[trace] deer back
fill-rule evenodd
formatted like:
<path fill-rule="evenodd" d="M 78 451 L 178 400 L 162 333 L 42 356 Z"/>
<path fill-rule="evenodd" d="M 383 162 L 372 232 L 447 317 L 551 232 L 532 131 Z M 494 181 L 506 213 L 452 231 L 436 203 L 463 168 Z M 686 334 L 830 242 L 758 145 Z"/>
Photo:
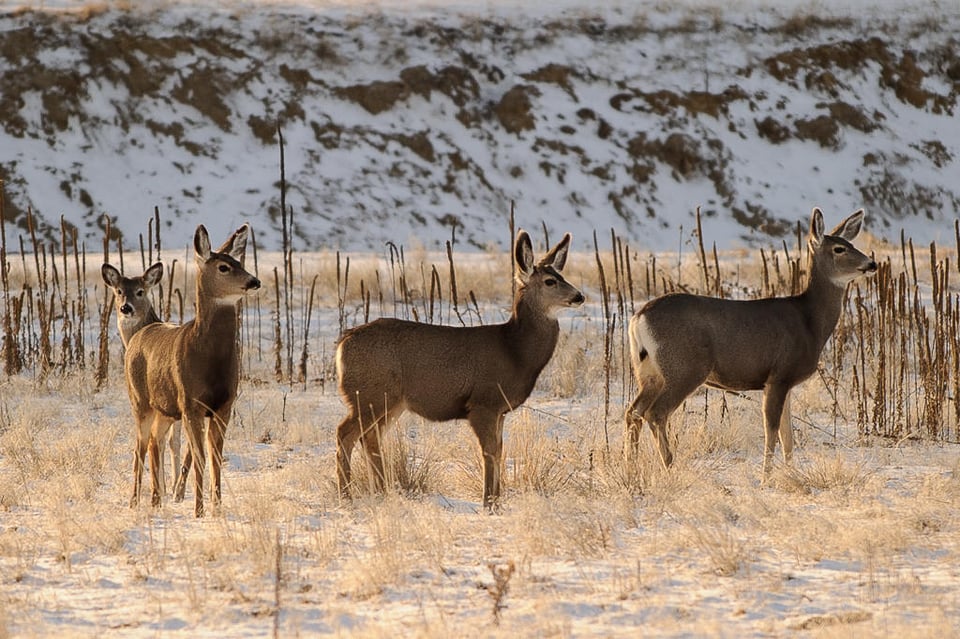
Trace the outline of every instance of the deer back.
<path fill-rule="evenodd" d="M 517 242 L 517 277 L 520 284 L 511 316 L 505 323 L 472 327 L 431 325 L 395 319 L 380 319 L 346 332 L 338 345 L 336 360 L 341 393 L 346 402 L 359 402 L 363 411 L 372 405 L 377 413 L 398 404 L 434 422 L 462 418 L 477 407 L 504 412 L 524 402 L 534 387 L 538 376 L 553 354 L 560 329 L 555 314 L 558 308 L 582 304 L 583 295 L 560 275 L 570 239 L 569 234 L 538 263 L 534 262 L 529 236 L 521 230 Z"/>

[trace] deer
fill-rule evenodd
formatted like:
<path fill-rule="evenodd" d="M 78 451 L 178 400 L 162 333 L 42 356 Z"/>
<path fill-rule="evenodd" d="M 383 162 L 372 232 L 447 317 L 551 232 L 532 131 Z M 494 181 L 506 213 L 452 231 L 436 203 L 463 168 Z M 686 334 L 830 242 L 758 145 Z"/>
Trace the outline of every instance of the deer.
<path fill-rule="evenodd" d="M 631 447 L 636 452 L 643 421 L 650 424 L 663 468 L 668 468 L 673 460 L 667 436 L 667 421 L 675 409 L 701 385 L 729 391 L 763 390 L 762 410 L 765 439 L 762 477 L 769 476 L 778 438 L 781 444 L 785 464 L 792 463 L 793 433 L 790 418 L 790 390 L 816 372 L 821 352 L 838 322 L 847 285 L 858 278 L 875 274 L 878 264 L 851 243 L 860 232 L 864 217 L 864 209 L 858 209 L 825 235 L 822 210 L 812 208 L 808 241 L 811 260 L 808 282 L 804 291 L 797 295 L 749 300 L 733 300 L 683 293 L 668 294 L 649 301 L 631 317 L 628 329 L 631 363 L 639 392 L 624 414 Z"/>
<path fill-rule="evenodd" d="M 221 480 L 224 438 L 238 390 L 240 369 L 239 346 L 239 305 L 244 296 L 261 287 L 260 280 L 245 270 L 242 261 L 250 228 L 244 223 L 217 251 L 212 251 L 206 228 L 202 224 L 197 227 L 194 238 L 196 272 L 196 317 L 181 325 L 155 323 L 145 326 L 131 337 L 125 356 L 125 373 L 129 398 L 136 426 L 136 440 L 132 507 L 139 503 L 144 459 L 150 438 L 160 442 L 173 422 L 182 420 L 195 480 L 195 517 L 204 517 L 203 476 L 208 454 L 211 471 L 211 500 L 216 511 L 221 506 Z M 157 446 L 149 447 L 153 508 L 161 505 L 158 472 L 160 467 Z M 175 491 L 175 500 L 182 501 L 188 472 L 186 454 Z"/>
<path fill-rule="evenodd" d="M 503 430 L 505 415 L 525 402 L 556 347 L 560 330 L 556 314 L 559 309 L 579 306 L 585 301 L 582 293 L 562 277 L 571 239 L 569 232 L 537 263 L 529 235 L 520 229 L 514 244 L 514 275 L 518 285 L 510 317 L 504 323 L 476 326 L 435 325 L 384 317 L 346 331 L 338 342 L 335 358 L 339 392 L 348 412 L 336 429 L 338 486 L 342 498 L 349 498 L 351 482 L 350 456 L 354 446 L 359 439 L 369 462 L 374 487 L 382 492 L 385 480 L 380 444 L 382 433 L 407 410 L 435 423 L 465 418 L 477 438 L 482 456 L 483 475 L 482 506 L 494 511 L 500 498 Z"/>
<path fill-rule="evenodd" d="M 141 275 L 136 277 L 126 277 L 115 267 L 108 263 L 104 263 L 101 268 L 102 279 L 113 292 L 117 314 L 117 325 L 125 349 L 134 334 L 146 325 L 160 322 L 147 293 L 162 280 L 163 272 L 163 264 L 157 261 Z M 168 437 L 173 481 L 172 486 L 176 486 L 181 468 L 181 429 L 175 425 L 169 431 Z M 166 441 L 160 440 L 155 443 L 159 448 L 159 456 L 162 463 Z M 166 477 L 161 467 L 160 477 L 161 491 L 166 494 Z M 188 466 L 190 461 L 186 460 L 183 465 Z"/>

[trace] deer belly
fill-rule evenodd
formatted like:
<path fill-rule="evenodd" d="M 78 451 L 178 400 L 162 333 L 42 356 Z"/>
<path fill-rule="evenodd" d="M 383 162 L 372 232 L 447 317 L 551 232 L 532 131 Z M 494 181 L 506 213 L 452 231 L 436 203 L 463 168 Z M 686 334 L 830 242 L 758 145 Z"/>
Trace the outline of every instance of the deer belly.
<path fill-rule="evenodd" d="M 424 397 L 406 398 L 404 404 L 406 409 L 430 421 L 440 422 L 466 418 L 468 413 L 465 400 L 460 398 L 445 398 L 441 396 L 422 396 Z"/>
<path fill-rule="evenodd" d="M 767 378 L 766 371 L 762 374 L 753 374 L 743 371 L 731 371 L 714 371 L 707 378 L 704 383 L 711 387 L 723 390 L 734 391 L 759 390 L 764 388 Z"/>
<path fill-rule="evenodd" d="M 206 414 L 209 418 L 214 412 L 220 411 L 227 403 L 231 401 L 233 394 L 225 385 L 224 387 L 210 389 L 207 393 L 198 398 L 201 403 L 207 410 Z"/>

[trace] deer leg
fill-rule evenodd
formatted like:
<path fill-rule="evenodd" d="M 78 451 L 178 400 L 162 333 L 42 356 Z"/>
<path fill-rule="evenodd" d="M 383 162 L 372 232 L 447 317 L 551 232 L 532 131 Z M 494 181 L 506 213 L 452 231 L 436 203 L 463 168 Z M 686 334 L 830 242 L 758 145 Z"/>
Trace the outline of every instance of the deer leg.
<path fill-rule="evenodd" d="M 153 456 L 153 449 L 157 450 L 159 478 L 158 477 L 159 489 L 162 494 L 166 494 L 165 472 L 163 459 L 166 448 L 165 437 L 157 439 L 151 438 L 151 442 L 148 446 L 148 454 L 150 455 L 151 477 L 151 484 L 153 481 L 153 470 L 154 465 Z M 154 503 L 155 506 L 159 504 Z"/>
<path fill-rule="evenodd" d="M 350 458 L 353 448 L 360 436 L 360 425 L 355 408 L 350 405 L 348 415 L 342 420 L 337 429 L 337 471 L 339 492 L 342 498 L 349 498 L 349 487 L 351 479 Z"/>
<path fill-rule="evenodd" d="M 390 426 L 403 413 L 403 408 L 398 405 L 392 405 L 385 410 L 384 414 L 378 417 L 371 410 L 372 426 L 361 429 L 360 440 L 363 446 L 371 471 L 371 475 L 374 487 L 378 491 L 383 491 L 386 483 L 386 476 L 381 449 L 381 438 Z"/>
<path fill-rule="evenodd" d="M 639 439 L 643 424 L 642 416 L 647 405 L 641 403 L 642 395 L 638 395 L 625 412 L 625 420 L 627 445 L 626 452 L 636 455 L 639 445 Z"/>
<path fill-rule="evenodd" d="M 135 448 L 134 453 L 133 476 L 134 484 L 130 504 L 131 509 L 139 504 L 144 464 L 148 447 L 150 426 L 149 415 L 143 416 L 137 415 L 137 428 Z"/>
<path fill-rule="evenodd" d="M 793 443 L 793 431 L 791 419 L 791 393 L 788 391 L 786 395 L 781 415 L 779 426 L 779 437 L 782 448 L 784 462 L 789 465 L 792 461 Z"/>
<path fill-rule="evenodd" d="M 385 472 L 380 443 L 381 432 L 386 428 L 384 423 L 385 417 L 378 418 L 372 415 L 369 425 L 360 427 L 359 440 L 366 455 L 370 472 L 370 488 L 376 492 L 383 492 L 385 485 Z"/>
<path fill-rule="evenodd" d="M 781 436 L 780 429 L 780 424 L 789 387 L 778 383 L 768 383 L 764 389 L 763 402 L 763 417 L 765 436 L 765 445 L 763 467 L 763 475 L 765 479 L 772 468 L 773 458 L 778 437 Z"/>
<path fill-rule="evenodd" d="M 209 447 L 208 454 L 210 458 L 211 478 L 211 498 L 215 514 L 220 511 L 222 494 L 221 489 L 221 483 L 224 439 L 232 408 L 232 403 L 222 407 L 209 418 L 207 430 L 207 442 Z"/>
<path fill-rule="evenodd" d="M 502 461 L 502 434 L 504 419 L 504 414 L 474 411 L 468 417 L 469 423 L 479 440 L 483 461 L 483 507 L 490 511 L 494 511 L 498 504 L 501 493 L 500 473 Z"/>
<path fill-rule="evenodd" d="M 187 435 L 195 479 L 195 516 L 199 518 L 204 515 L 203 494 L 203 478 L 205 457 L 204 436 L 204 424 L 205 418 L 202 410 L 189 413 L 184 411 L 182 417 L 183 426 Z M 187 472 L 183 472 L 182 479 L 186 477 Z"/>
<path fill-rule="evenodd" d="M 670 449 L 668 434 L 668 425 L 670 416 L 682 400 L 675 402 L 665 394 L 660 394 L 643 416 L 650 425 L 655 438 L 656 444 L 663 468 L 667 469 L 672 465 L 673 455 Z"/>
<path fill-rule="evenodd" d="M 159 451 L 160 447 L 159 443 L 154 437 L 150 437 L 148 444 L 148 450 L 150 470 L 151 486 L 151 507 L 158 508 L 161 503 L 161 498 L 159 490 L 159 485 L 162 481 L 162 470 L 159 465 L 160 464 L 161 456 Z"/>
<path fill-rule="evenodd" d="M 150 434 L 148 448 L 150 456 L 151 484 L 151 504 L 154 508 L 161 506 L 161 497 L 164 493 L 163 484 L 164 473 L 163 464 L 163 443 L 167 436 L 167 431 L 172 421 L 155 412 Z"/>
<path fill-rule="evenodd" d="M 655 420 L 651 420 L 651 428 L 655 436 L 658 451 L 663 468 L 666 469 L 672 465 L 673 459 L 673 455 L 670 448 L 667 431 L 668 421 L 668 416 L 658 417 Z"/>
<path fill-rule="evenodd" d="M 177 474 L 177 479 L 174 492 L 175 493 L 174 500 L 179 503 L 184 499 L 186 484 L 192 462 L 192 454 L 189 445 L 189 436 L 187 449 L 183 456 L 182 460 L 177 461 L 179 470 Z M 182 422 L 176 428 L 182 432 L 186 429 Z"/>
<path fill-rule="evenodd" d="M 677 374 L 669 384 L 661 381 L 660 391 L 644 415 L 644 419 L 651 425 L 651 429 L 656 437 L 656 443 L 663 467 L 668 469 L 673 461 L 668 435 L 668 428 L 669 418 L 681 403 L 703 383 L 707 376 L 708 371 L 696 370 L 681 376 Z"/>
<path fill-rule="evenodd" d="M 175 494 L 175 489 L 178 485 L 181 472 L 181 426 L 177 423 L 173 423 L 170 428 L 169 441 L 169 453 L 171 470 L 172 490 Z"/>
<path fill-rule="evenodd" d="M 625 419 L 627 431 L 628 447 L 629 452 L 636 454 L 639 446 L 639 440 L 643 424 L 643 418 L 648 409 L 660 394 L 662 387 L 655 379 L 649 378 L 644 380 L 637 380 L 640 391 L 625 413 Z"/>

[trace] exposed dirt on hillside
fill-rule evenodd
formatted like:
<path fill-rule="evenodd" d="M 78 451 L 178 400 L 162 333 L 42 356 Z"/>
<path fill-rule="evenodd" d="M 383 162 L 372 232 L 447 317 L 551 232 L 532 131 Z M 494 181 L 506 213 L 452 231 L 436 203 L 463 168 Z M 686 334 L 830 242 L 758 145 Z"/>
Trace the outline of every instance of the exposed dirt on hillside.
<path fill-rule="evenodd" d="M 151 16 L 132 13 L 78 17 L 23 11 L 0 34 L 0 123 L 11 140 L 44 140 L 52 150 L 69 131 L 99 140 L 108 129 L 146 130 L 153 140 L 137 137 L 127 152 L 171 143 L 189 158 L 219 160 L 223 138 L 239 137 L 269 148 L 277 143 L 277 128 L 297 123 L 311 130 L 319 152 L 366 148 L 383 156 L 362 171 L 396 181 L 399 190 L 415 193 L 433 188 L 471 200 L 500 197 L 497 182 L 523 179 L 536 171 L 571 191 L 564 196 L 580 216 L 591 207 L 612 207 L 620 218 L 637 224 L 654 214 L 660 203 L 656 180 L 710 184 L 715 202 L 745 227 L 776 235 L 791 226 L 741 189 L 749 177 L 737 173 L 736 139 L 780 146 L 800 141 L 814 143 L 826 154 L 842 153 L 852 136 L 883 136 L 890 113 L 859 99 L 862 85 L 878 86 L 891 99 L 925 114 L 954 115 L 960 90 L 960 45 L 906 43 L 892 35 L 837 39 L 845 20 L 792 19 L 766 32 L 780 34 L 781 50 L 731 68 L 720 91 L 601 77 L 596 67 L 559 59 L 510 70 L 494 51 L 545 51 L 571 33 L 614 47 L 638 38 L 697 35 L 703 27 L 691 23 L 654 33 L 646 23 L 615 26 L 588 17 L 542 26 L 534 37 L 511 25 L 481 19 L 454 27 L 425 21 L 392 23 L 382 16 L 377 26 L 382 42 L 369 41 L 356 24 L 319 19 L 285 24 L 279 19 L 251 32 L 186 17 L 174 28 L 150 29 Z M 908 210 L 927 217 L 954 205 L 958 196 L 911 183 L 901 169 L 905 155 L 867 152 L 856 189 L 884 212 Z M 504 132 L 531 154 L 526 161 L 483 163 L 434 126 L 443 113 L 470 138 L 492 145 Z M 103 184 L 90 184 L 84 171 L 72 171 L 61 190 L 88 218 L 98 212 Z M 905 147 L 937 169 L 949 169 L 957 154 L 936 140 L 915 140 Z M 32 200 L 15 164 L 4 168 L 9 188 L 8 217 L 20 218 Z M 801 91 L 817 99 L 814 111 L 792 114 L 786 91 Z M 376 79 L 357 77 L 351 66 L 360 53 L 379 61 Z M 366 124 L 337 122 L 336 112 L 354 105 L 375 118 Z M 436 64 L 424 64 L 413 41 L 436 50 Z M 598 202 L 585 195 L 586 183 L 603 198 Z M 432 105 L 429 115 L 418 113 L 419 100 Z M 816 33 L 830 32 L 830 42 L 817 42 Z M 403 148 L 409 157 L 393 158 L 394 148 Z M 682 51 L 664 59 L 674 64 Z M 172 160 L 183 173 L 185 160 Z M 436 109 L 449 102 L 452 111 Z"/>

